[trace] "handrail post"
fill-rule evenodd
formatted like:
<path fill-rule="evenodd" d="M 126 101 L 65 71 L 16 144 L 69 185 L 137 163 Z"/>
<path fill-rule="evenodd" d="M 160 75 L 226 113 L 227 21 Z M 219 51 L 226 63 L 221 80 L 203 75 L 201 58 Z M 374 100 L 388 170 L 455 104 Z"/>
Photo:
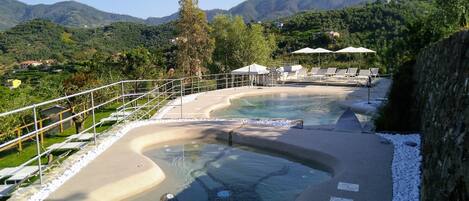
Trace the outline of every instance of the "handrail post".
<path fill-rule="evenodd" d="M 44 133 L 42 130 L 40 133 L 40 142 L 43 143 L 44 143 Z M 39 129 L 42 129 L 43 127 L 43 120 L 41 120 L 43 119 L 39 120 Z"/>
<path fill-rule="evenodd" d="M 37 110 L 36 105 L 34 105 L 33 108 L 33 113 L 35 129 L 36 137 L 36 144 L 38 160 L 39 175 L 40 181 L 41 186 L 43 183 L 42 172 L 41 157 L 41 153 L 39 141 L 38 125 L 37 116 Z"/>
<path fill-rule="evenodd" d="M 64 128 L 62 120 L 63 120 L 63 113 L 62 111 L 59 115 L 60 125 L 60 133 L 63 133 L 64 132 Z"/>
<path fill-rule="evenodd" d="M 94 144 L 97 145 L 97 140 L 96 123 L 95 111 L 94 94 L 92 90 L 91 95 L 91 101 L 92 113 L 93 129 Z"/>
<path fill-rule="evenodd" d="M 121 89 L 122 103 L 123 107 L 122 105 L 122 111 L 124 112 L 126 111 L 125 94 L 124 86 L 124 82 L 121 82 Z M 125 118 L 124 116 L 122 120 L 125 120 Z M 116 118 L 119 119 L 121 118 Z"/>
<path fill-rule="evenodd" d="M 191 82 L 191 94 L 194 94 L 194 90 L 193 87 L 194 89 L 193 79 L 194 78 L 190 78 Z"/>
<path fill-rule="evenodd" d="M 183 79 L 180 79 L 180 105 L 181 103 L 180 108 L 180 118 L 183 119 Z"/>
<path fill-rule="evenodd" d="M 229 87 L 228 75 L 226 73 L 225 75 L 225 88 L 228 89 Z"/>
<path fill-rule="evenodd" d="M 125 95 L 124 82 L 121 82 L 121 92 L 122 96 L 121 94 L 122 97 L 123 111 L 125 111 L 125 106 L 126 108 L 125 103 Z"/>
<path fill-rule="evenodd" d="M 17 135 L 19 140 L 18 141 L 18 148 L 20 152 L 22 151 L 22 147 L 21 132 L 22 134 L 21 128 L 18 128 L 17 131 Z"/>

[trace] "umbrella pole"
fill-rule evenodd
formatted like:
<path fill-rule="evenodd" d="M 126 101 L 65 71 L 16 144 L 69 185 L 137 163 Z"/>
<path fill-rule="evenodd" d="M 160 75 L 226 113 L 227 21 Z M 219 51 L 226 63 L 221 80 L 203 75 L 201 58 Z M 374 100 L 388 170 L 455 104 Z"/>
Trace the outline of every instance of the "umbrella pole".
<path fill-rule="evenodd" d="M 319 63 L 319 67 L 321 67 L 321 54 L 319 52 L 318 57 Z"/>

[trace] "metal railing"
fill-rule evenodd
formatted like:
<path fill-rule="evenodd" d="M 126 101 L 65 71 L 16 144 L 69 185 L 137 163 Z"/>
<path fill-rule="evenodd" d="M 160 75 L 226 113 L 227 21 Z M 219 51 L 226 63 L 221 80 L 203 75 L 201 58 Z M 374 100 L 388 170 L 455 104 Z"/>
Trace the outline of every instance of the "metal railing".
<path fill-rule="evenodd" d="M 17 167 L 20 169 L 29 165 L 38 165 L 38 170 L 37 174 L 41 184 L 43 183 L 43 176 L 44 168 L 49 168 L 51 164 L 42 165 L 42 159 L 48 156 L 59 149 L 67 143 L 77 140 L 72 138 L 64 138 L 55 149 L 48 149 L 44 147 L 48 139 L 44 134 L 53 136 L 57 134 L 53 129 L 61 128 L 59 133 L 64 131 L 63 125 L 66 123 L 79 124 L 78 119 L 82 119 L 81 123 L 84 127 L 79 130 L 78 135 L 89 134 L 93 134 L 93 139 L 89 142 L 97 145 L 100 132 L 97 129 L 109 124 L 113 125 L 129 121 L 150 118 L 157 113 L 163 107 L 169 103 L 178 104 L 172 106 L 180 106 L 180 118 L 183 118 L 183 96 L 192 94 L 222 89 L 242 87 L 257 85 L 267 85 L 274 84 L 274 79 L 266 75 L 253 76 L 224 74 L 217 74 L 174 79 L 144 80 L 129 80 L 117 82 L 71 95 L 66 96 L 6 112 L 0 114 L 0 124 L 2 118 L 26 116 L 33 120 L 26 125 L 34 125 L 33 131 L 26 130 L 27 133 L 19 134 L 14 138 L 0 143 L 0 152 L 9 151 L 15 147 L 20 146 L 27 141 L 35 141 L 36 154 L 28 160 L 22 163 Z M 56 121 L 52 121 L 48 124 L 44 125 L 44 120 L 39 118 L 41 115 L 41 111 L 52 106 L 70 104 L 70 99 L 83 101 L 79 103 L 84 107 L 77 107 L 73 110 L 69 108 L 68 111 L 73 111 L 68 117 L 62 117 L 63 112 L 58 112 L 60 119 Z M 13 157 L 12 154 L 2 154 L 2 157 Z M 3 133 L 11 133 L 15 136 L 14 131 L 3 131 Z M 179 104 L 173 101 L 180 99 Z M 51 119 L 49 116 L 44 119 Z M 28 145 L 32 147 L 33 143 Z M 69 129 L 73 129 L 72 125 Z"/>

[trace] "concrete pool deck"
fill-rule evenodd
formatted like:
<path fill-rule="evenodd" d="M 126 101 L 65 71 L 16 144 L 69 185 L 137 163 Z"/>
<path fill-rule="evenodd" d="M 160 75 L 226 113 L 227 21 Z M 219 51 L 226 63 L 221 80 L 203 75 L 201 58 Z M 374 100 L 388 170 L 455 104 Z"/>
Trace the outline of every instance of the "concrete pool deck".
<path fill-rule="evenodd" d="M 352 133 L 343 133 L 315 130 L 306 130 L 282 128 L 271 128 L 249 125 L 243 126 L 241 122 L 233 121 L 193 121 L 189 122 L 157 123 L 139 127 L 131 130 L 122 138 L 48 197 L 48 200 L 123 200 L 155 187 L 165 180 L 164 172 L 152 161 L 142 154 L 143 149 L 154 145 L 172 141 L 210 138 L 227 139 L 229 133 L 233 133 L 233 142 L 265 149 L 273 150 L 298 157 L 299 159 L 316 161 L 329 168 L 333 175 L 332 179 L 321 184 L 309 187 L 299 197 L 296 201 L 328 201 L 334 197 L 355 200 L 379 200 L 386 201 L 392 199 L 392 185 L 391 166 L 393 154 L 393 146 L 389 144 L 382 144 L 380 136 Z M 346 190 L 339 190 L 344 183 L 359 185 L 359 189 L 353 188 Z"/>
<path fill-rule="evenodd" d="M 182 112 L 183 112 L 182 118 L 191 118 L 202 119 L 211 118 L 210 113 L 215 110 L 221 109 L 230 106 L 232 98 L 233 99 L 250 96 L 273 94 L 277 93 L 298 94 L 310 94 L 333 95 L 344 96 L 345 100 L 341 102 L 344 106 L 352 108 L 355 112 L 366 113 L 373 113 L 373 107 L 364 108 L 362 107 L 355 107 L 356 103 L 367 101 L 368 88 L 358 87 L 321 86 L 315 86 L 291 85 L 293 86 L 273 87 L 248 87 L 211 91 L 193 95 L 189 100 L 183 100 Z M 373 100 L 386 97 L 388 91 L 392 81 L 383 78 L 377 81 L 375 86 L 371 90 L 371 99 Z M 170 109 L 169 107 L 166 114 L 157 116 L 162 119 L 181 119 L 181 112 L 180 99 L 173 102 L 175 103 Z"/>
<path fill-rule="evenodd" d="M 300 159 L 317 161 L 329 169 L 334 175 L 332 179 L 319 185 L 312 186 L 299 196 L 298 201 L 307 201 L 316 200 L 320 201 L 351 200 L 392 200 L 392 185 L 391 166 L 393 154 L 393 146 L 388 144 L 382 144 L 380 136 L 350 132 L 335 132 L 331 130 L 304 130 L 254 125 L 247 125 L 240 121 L 198 120 L 196 119 L 209 119 L 211 111 L 229 106 L 232 99 L 247 96 L 278 93 L 299 94 L 325 94 L 344 96 L 343 105 L 348 107 L 366 100 L 368 88 L 353 87 L 309 86 L 286 86 L 270 88 L 247 87 L 206 92 L 187 96 L 182 99 L 183 118 L 192 120 L 172 120 L 166 123 L 156 120 L 142 126 L 132 129 L 120 139 L 49 196 L 46 200 L 124 200 L 156 187 L 166 180 L 164 172 L 159 166 L 142 154 L 143 149 L 159 144 L 183 140 L 197 140 L 207 138 L 227 139 L 228 133 L 233 133 L 234 143 L 239 143 L 260 148 L 273 150 L 294 156 Z M 175 101 L 152 119 L 181 119 L 180 99 Z M 391 82 L 383 78 L 372 90 L 372 99 L 385 97 Z M 134 122 L 129 125 L 135 125 L 140 122 Z"/>

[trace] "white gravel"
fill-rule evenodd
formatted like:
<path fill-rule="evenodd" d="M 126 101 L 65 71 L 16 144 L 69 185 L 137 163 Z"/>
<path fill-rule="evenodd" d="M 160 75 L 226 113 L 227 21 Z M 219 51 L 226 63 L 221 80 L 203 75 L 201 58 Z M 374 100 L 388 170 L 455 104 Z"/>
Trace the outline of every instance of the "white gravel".
<path fill-rule="evenodd" d="M 390 141 L 394 144 L 394 154 L 392 166 L 393 184 L 393 201 L 419 201 L 420 194 L 421 174 L 421 165 L 422 159 L 420 151 L 421 143 L 421 139 L 420 135 L 416 134 L 410 135 L 401 135 L 379 134 L 383 137 Z M 413 147 L 406 145 L 406 142 L 413 142 L 417 144 L 417 146 Z"/>

